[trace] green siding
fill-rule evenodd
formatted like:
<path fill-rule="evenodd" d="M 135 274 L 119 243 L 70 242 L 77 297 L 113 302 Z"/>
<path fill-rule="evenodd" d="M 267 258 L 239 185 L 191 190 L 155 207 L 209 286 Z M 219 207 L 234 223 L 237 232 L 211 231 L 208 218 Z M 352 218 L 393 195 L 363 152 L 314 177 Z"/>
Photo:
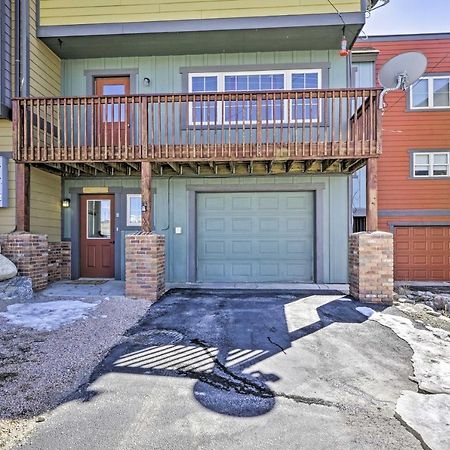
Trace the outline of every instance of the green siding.
<path fill-rule="evenodd" d="M 189 211 L 187 185 L 212 185 L 216 186 L 241 184 L 245 185 L 266 184 L 296 184 L 323 183 L 325 187 L 323 197 L 323 223 L 322 227 L 323 247 L 323 266 L 324 282 L 333 283 L 347 283 L 347 245 L 349 228 L 348 205 L 349 196 L 348 191 L 348 177 L 344 175 L 315 175 L 311 176 L 256 176 L 216 178 L 201 177 L 195 178 L 173 177 L 154 177 L 152 187 L 155 191 L 155 231 L 166 235 L 167 275 L 167 281 L 180 283 L 188 281 Z M 88 186 L 108 186 L 117 188 L 132 189 L 139 191 L 140 181 L 136 178 L 97 178 L 65 180 L 63 198 L 68 197 L 70 189 Z M 66 209 L 64 213 L 64 238 L 70 238 L 70 225 L 72 209 Z M 175 227 L 182 227 L 182 234 L 176 235 L 174 231 Z M 119 214 L 125 214 L 125 207 L 122 201 Z"/>
<path fill-rule="evenodd" d="M 138 69 L 136 84 L 136 93 L 164 93 L 179 92 L 183 90 L 180 68 L 191 67 L 215 67 L 235 65 L 243 66 L 248 65 L 260 65 L 263 70 L 265 65 L 278 64 L 303 64 L 326 63 L 330 64 L 329 79 L 329 87 L 344 87 L 346 83 L 346 69 L 345 58 L 340 57 L 335 50 L 263 52 L 218 54 L 166 56 L 125 57 L 111 58 L 75 59 L 63 60 L 63 94 L 69 96 L 88 95 L 85 71 L 108 70 L 122 69 L 125 71 L 131 69 Z M 143 77 L 149 77 L 151 86 L 144 86 Z"/>

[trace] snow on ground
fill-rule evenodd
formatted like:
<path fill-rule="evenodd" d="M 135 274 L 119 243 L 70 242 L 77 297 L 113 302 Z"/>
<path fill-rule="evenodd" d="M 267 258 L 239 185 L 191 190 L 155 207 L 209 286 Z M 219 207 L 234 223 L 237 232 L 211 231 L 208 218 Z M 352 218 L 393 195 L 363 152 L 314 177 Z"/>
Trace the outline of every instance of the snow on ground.
<path fill-rule="evenodd" d="M 397 403 L 396 410 L 396 417 L 424 443 L 426 448 L 434 450 L 446 450 L 450 449 L 450 396 L 446 394 L 425 395 L 409 391 L 404 391 Z"/>
<path fill-rule="evenodd" d="M 366 315 L 369 319 L 389 328 L 398 336 L 409 344 L 413 351 L 412 361 L 414 369 L 414 379 L 418 384 L 420 392 L 404 391 L 398 401 L 396 407 L 396 417 L 415 435 L 420 439 L 425 449 L 439 450 L 450 449 L 450 333 L 443 329 L 426 326 L 419 322 L 414 322 L 406 317 L 381 312 L 376 312 L 366 307 L 355 308 L 362 314 Z"/>
<path fill-rule="evenodd" d="M 383 313 L 375 313 L 370 316 L 369 320 L 373 320 L 393 330 L 399 337 L 407 342 L 411 347 L 414 353 L 412 359 L 414 368 L 415 380 L 418 383 L 420 390 L 430 393 L 443 393 L 450 394 L 450 336 L 447 331 L 430 327 L 417 326 L 409 319 L 405 317 Z"/>
<path fill-rule="evenodd" d="M 76 300 L 62 300 L 46 302 L 17 304 L 9 305 L 6 312 L 0 314 L 8 320 L 10 324 L 22 327 L 32 328 L 38 331 L 53 331 L 65 325 L 86 317 L 88 312 L 96 308 L 99 303 L 88 303 Z"/>
<path fill-rule="evenodd" d="M 362 314 L 363 315 L 367 317 L 371 317 L 375 312 L 372 308 L 366 307 L 356 307 L 356 310 Z"/>

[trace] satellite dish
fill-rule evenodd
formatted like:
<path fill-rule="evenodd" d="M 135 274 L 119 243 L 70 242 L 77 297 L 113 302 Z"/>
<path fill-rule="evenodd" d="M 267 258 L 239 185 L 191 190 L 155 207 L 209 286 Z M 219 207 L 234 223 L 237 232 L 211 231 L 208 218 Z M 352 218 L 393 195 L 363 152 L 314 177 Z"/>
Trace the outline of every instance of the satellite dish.
<path fill-rule="evenodd" d="M 384 64 L 379 73 L 379 82 L 384 88 L 384 89 L 380 97 L 380 108 L 383 108 L 384 104 L 383 100 L 386 93 L 392 90 L 396 90 L 400 89 L 405 90 L 419 79 L 425 72 L 427 65 L 427 59 L 424 54 L 417 52 L 407 52 L 398 55 L 392 58 Z"/>

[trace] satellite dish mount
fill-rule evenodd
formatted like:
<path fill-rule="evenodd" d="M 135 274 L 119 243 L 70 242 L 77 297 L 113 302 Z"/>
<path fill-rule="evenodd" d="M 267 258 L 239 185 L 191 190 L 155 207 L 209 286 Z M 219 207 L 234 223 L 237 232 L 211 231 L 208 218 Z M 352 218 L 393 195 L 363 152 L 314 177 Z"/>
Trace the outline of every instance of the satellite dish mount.
<path fill-rule="evenodd" d="M 401 90 L 405 91 L 423 75 L 427 66 L 427 58 L 421 52 L 407 52 L 398 55 L 392 58 L 384 64 L 380 71 L 379 78 L 379 82 L 384 88 L 380 96 L 379 105 L 380 110 L 384 108 L 384 97 L 388 92 L 401 89 Z"/>

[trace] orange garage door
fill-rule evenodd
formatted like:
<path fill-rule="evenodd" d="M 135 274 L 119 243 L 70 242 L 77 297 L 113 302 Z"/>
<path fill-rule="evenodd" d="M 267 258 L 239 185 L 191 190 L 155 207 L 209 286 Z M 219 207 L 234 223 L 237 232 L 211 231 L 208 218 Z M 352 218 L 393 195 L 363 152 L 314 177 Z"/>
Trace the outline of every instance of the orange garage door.
<path fill-rule="evenodd" d="M 404 227 L 395 227 L 394 240 L 394 255 L 395 259 L 394 270 L 394 278 L 397 280 L 407 280 L 430 281 L 434 280 L 443 281 L 450 281 L 450 226 L 406 226 Z"/>

